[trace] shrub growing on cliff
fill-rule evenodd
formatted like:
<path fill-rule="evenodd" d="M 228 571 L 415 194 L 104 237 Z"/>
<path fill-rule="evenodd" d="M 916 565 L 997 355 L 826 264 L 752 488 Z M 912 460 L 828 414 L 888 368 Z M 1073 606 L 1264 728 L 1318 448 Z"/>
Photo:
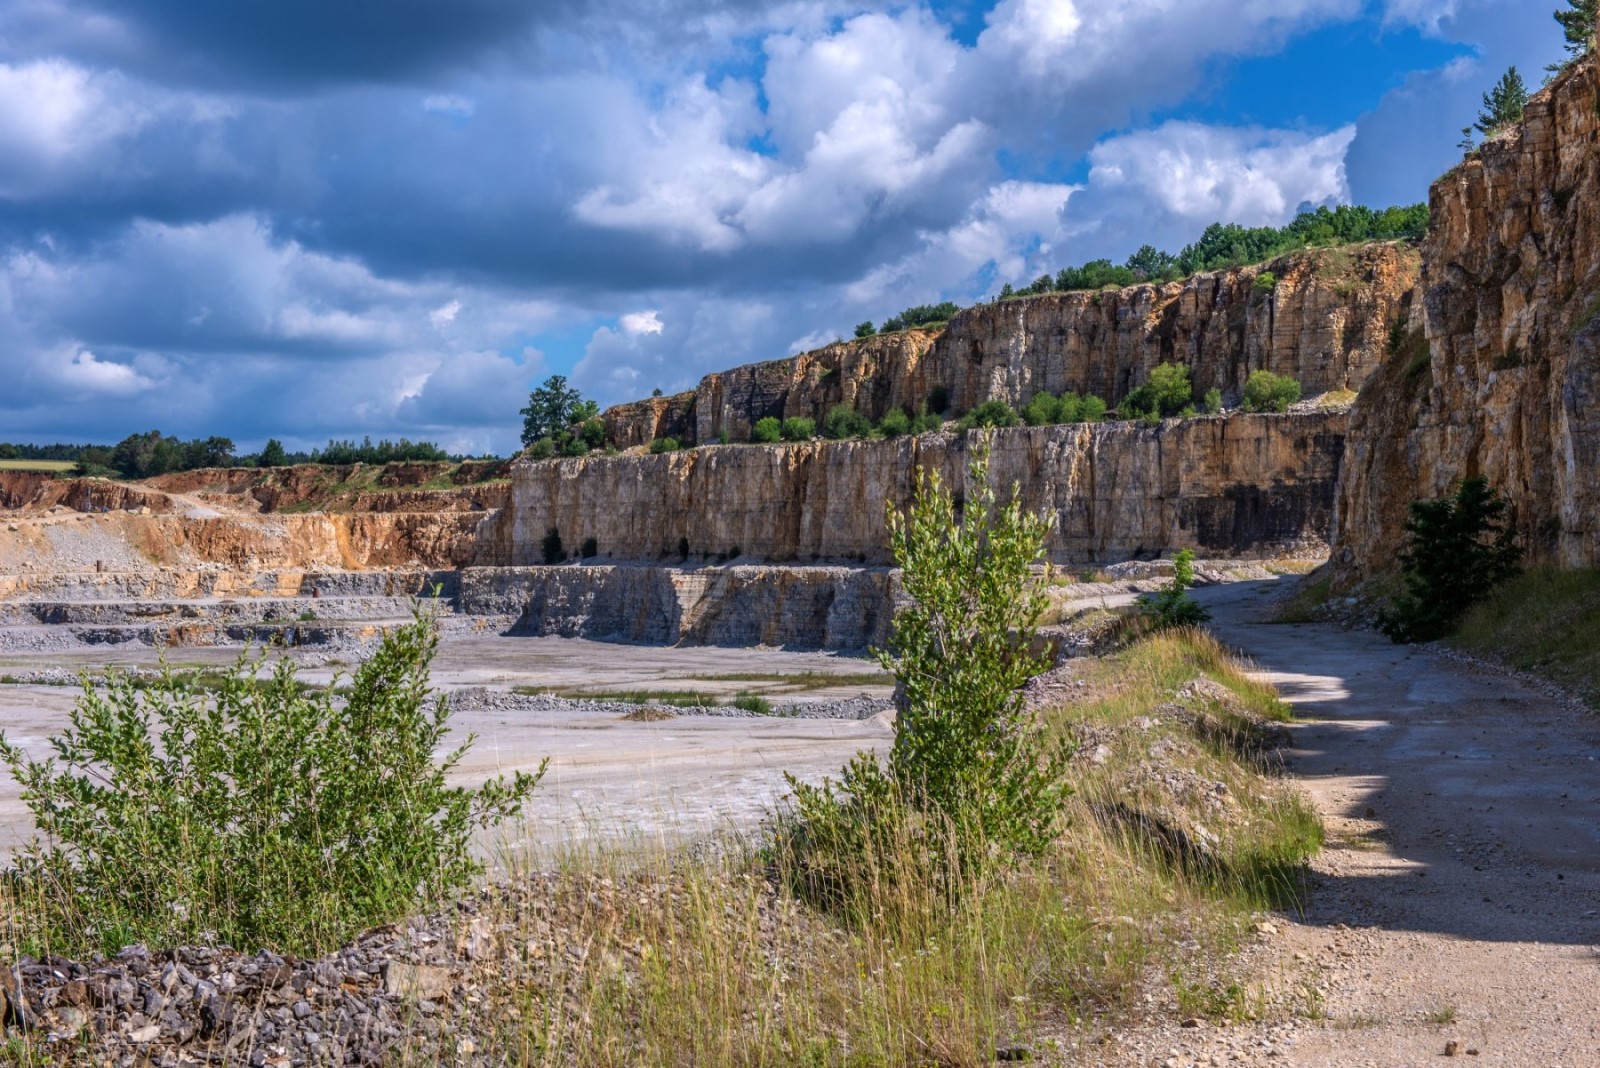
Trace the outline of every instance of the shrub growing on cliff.
<path fill-rule="evenodd" d="M 652 441 L 649 447 L 649 451 L 653 454 L 658 454 L 680 450 L 680 444 L 675 438 L 669 437 L 657 438 Z"/>
<path fill-rule="evenodd" d="M 1246 412 L 1284 412 L 1301 398 L 1301 384 L 1290 376 L 1276 374 L 1266 370 L 1255 370 L 1249 375 L 1243 393 L 1243 407 Z"/>
<path fill-rule="evenodd" d="M 903 409 L 895 408 L 886 413 L 877 428 L 877 433 L 884 438 L 895 438 L 910 433 L 912 421 L 910 417 Z"/>
<path fill-rule="evenodd" d="M 961 421 L 962 428 L 968 430 L 982 428 L 1002 428 L 1019 426 L 1023 422 L 1014 410 L 1004 402 L 999 400 L 990 400 L 979 405 L 966 414 Z"/>
<path fill-rule="evenodd" d="M 856 412 L 850 405 L 840 404 L 834 406 L 826 415 L 823 425 L 824 436 L 831 440 L 841 440 L 865 436 L 871 432 L 873 426 L 868 418 Z"/>
<path fill-rule="evenodd" d="M 32 932 L 56 950 L 115 949 L 137 941 L 157 947 L 211 940 L 249 951 L 263 946 L 304 954 L 327 950 L 362 928 L 402 918 L 431 896 L 461 889 L 480 868 L 467 849 L 472 833 L 516 815 L 544 771 L 496 779 L 475 791 L 445 785 L 473 739 L 436 760 L 449 720 L 448 703 L 429 690 L 428 669 L 438 643 L 434 622 L 422 614 L 389 634 L 349 681 L 348 697 L 302 685 L 287 657 L 260 676 L 261 660 L 242 656 L 230 670 L 213 675 L 214 693 L 167 669 L 156 681 L 116 676 L 102 692 L 87 681 L 64 734 L 51 740 L 54 759 L 34 762 L 0 735 L 0 752 L 44 836 L 18 858 L 21 885 L 39 887 L 46 930 Z"/>
<path fill-rule="evenodd" d="M 521 441 L 526 448 L 543 437 L 554 437 L 572 425 L 584 423 L 598 415 L 597 405 L 592 401 L 584 400 L 578 390 L 569 386 L 566 377 L 554 374 L 530 394 L 528 404 L 520 412 L 524 419 Z"/>
<path fill-rule="evenodd" d="M 776 417 L 765 417 L 756 421 L 752 429 L 752 441 L 756 443 L 775 443 L 781 440 L 782 432 L 782 425 Z"/>
<path fill-rule="evenodd" d="M 783 420 L 781 427 L 781 435 L 784 441 L 795 442 L 810 440 L 816 436 L 816 426 L 813 419 L 806 417 L 791 417 Z"/>
<path fill-rule="evenodd" d="M 1105 402 L 1097 396 L 1080 396 L 1074 392 L 1069 391 L 1057 396 L 1044 391 L 1034 396 L 1022 412 L 1023 419 L 1029 426 L 1041 426 L 1067 424 L 1083 422 L 1097 422 L 1103 419 L 1107 409 Z"/>
<path fill-rule="evenodd" d="M 1450 498 L 1412 502 L 1406 529 L 1410 543 L 1400 556 L 1405 589 L 1380 616 L 1379 628 L 1397 643 L 1437 640 L 1453 631 L 1468 608 L 1517 571 L 1522 554 L 1508 520 L 1509 502 L 1491 489 L 1482 476 L 1465 479 Z"/>
<path fill-rule="evenodd" d="M 1031 649 L 1045 601 L 1031 569 L 1041 554 L 1048 521 L 1024 511 L 1014 489 L 1011 501 L 1001 507 L 989 477 L 987 442 L 975 450 L 967 478 L 967 498 L 961 508 L 933 470 L 925 471 L 908 511 L 889 510 L 890 540 L 909 604 L 895 615 L 888 650 L 877 655 L 896 678 L 899 713 L 887 764 L 867 754 L 846 765 L 840 781 L 813 788 L 790 777 L 795 799 L 785 838 L 801 889 L 814 899 L 848 902 L 862 876 L 934 878 L 950 893 L 995 865 L 1043 852 L 1059 830 L 1070 750 L 1063 735 L 1050 740 L 1026 706 L 1020 687 L 1049 663 Z M 906 845 L 913 849 L 915 871 L 883 871 L 878 862 L 907 856 Z"/>
<path fill-rule="evenodd" d="M 548 436 L 539 439 L 527 447 L 527 455 L 530 459 L 537 460 L 549 459 L 555 455 L 556 445 L 553 438 Z"/>
<path fill-rule="evenodd" d="M 592 418 L 582 423 L 579 429 L 578 436 L 589 449 L 598 449 L 606 444 L 606 425 L 600 418 Z"/>
<path fill-rule="evenodd" d="M 1124 418 L 1141 418 L 1151 421 L 1193 413 L 1194 398 L 1189 369 L 1183 364 L 1163 363 L 1152 370 L 1148 381 L 1127 394 L 1117 409 Z"/>

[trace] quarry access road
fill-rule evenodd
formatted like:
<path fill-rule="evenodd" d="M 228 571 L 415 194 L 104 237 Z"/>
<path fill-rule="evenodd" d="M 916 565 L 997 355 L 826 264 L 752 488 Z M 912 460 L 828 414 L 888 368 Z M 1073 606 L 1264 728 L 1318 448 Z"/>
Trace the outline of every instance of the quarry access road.
<path fill-rule="evenodd" d="M 1327 847 L 1315 858 L 1307 912 L 1263 935 L 1260 957 L 1282 985 L 1307 984 L 1302 1018 L 1293 1025 L 1174 1030 L 1156 1037 L 1145 1063 L 1264 1063 L 1347 1067 L 1433 1064 L 1450 1047 L 1476 1065 L 1564 1067 L 1600 1064 L 1600 719 L 1534 683 L 1439 652 L 1397 646 L 1375 633 L 1318 625 L 1263 625 L 1269 584 L 1240 584 L 1197 591 L 1213 612 L 1215 634 L 1250 657 L 1293 705 L 1298 718 L 1288 765 L 1320 812 L 1327 831 Z"/>

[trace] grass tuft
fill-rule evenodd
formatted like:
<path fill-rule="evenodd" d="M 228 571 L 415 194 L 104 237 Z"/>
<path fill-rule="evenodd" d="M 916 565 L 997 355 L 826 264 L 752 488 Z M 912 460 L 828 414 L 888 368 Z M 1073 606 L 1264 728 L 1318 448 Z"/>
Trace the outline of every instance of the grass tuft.
<path fill-rule="evenodd" d="M 1504 583 L 1469 611 L 1451 643 L 1462 649 L 1541 676 L 1575 693 L 1592 707 L 1600 709 L 1600 569 L 1566 570 L 1543 567 L 1531 569 Z"/>

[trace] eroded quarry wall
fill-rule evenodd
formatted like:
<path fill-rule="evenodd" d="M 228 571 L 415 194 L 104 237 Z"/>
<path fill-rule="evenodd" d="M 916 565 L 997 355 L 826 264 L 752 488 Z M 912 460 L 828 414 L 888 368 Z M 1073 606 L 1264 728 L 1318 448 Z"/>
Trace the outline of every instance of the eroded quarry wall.
<path fill-rule="evenodd" d="M 510 503 L 484 525 L 479 561 L 490 565 L 541 564 L 543 539 L 554 529 L 569 552 L 593 537 L 603 560 L 670 562 L 724 557 L 783 563 L 840 562 L 887 564 L 886 505 L 907 502 L 918 467 L 928 465 L 959 489 L 976 434 L 938 433 L 894 440 L 714 447 L 684 452 L 520 463 L 515 468 Z M 1123 423 L 998 431 L 992 440 L 991 475 L 1006 488 L 1016 483 L 1028 508 L 1048 513 L 1056 523 L 1046 550 L 1057 561 L 1113 561 L 1185 548 L 1221 556 L 1309 552 L 1325 547 L 1342 453 L 1345 417 L 1341 412 L 1173 419 L 1157 426 Z"/>
<path fill-rule="evenodd" d="M 841 343 L 805 354 L 708 375 L 693 392 L 615 407 L 604 414 L 615 443 L 626 448 L 669 436 L 688 442 L 746 441 L 756 420 L 765 416 L 822 418 L 834 404 L 847 404 L 876 421 L 894 407 L 916 411 L 936 388 L 946 391 L 952 410 L 962 413 L 992 398 L 1020 407 L 1040 391 L 1093 393 L 1114 404 L 1162 362 L 1185 363 L 1200 393 L 1215 387 L 1235 401 L 1251 371 L 1264 369 L 1298 378 L 1307 396 L 1358 388 L 1382 361 L 1393 323 L 1407 318 L 1421 266 L 1418 251 L 1402 242 L 1298 252 L 1265 265 L 1197 275 L 1181 282 L 1039 296 L 972 307 L 959 313 L 943 331 L 911 331 Z M 1277 278 L 1270 288 L 1256 285 L 1265 271 Z"/>
<path fill-rule="evenodd" d="M 1391 568 L 1404 542 L 1408 502 L 1445 495 L 1458 479 L 1481 474 L 1511 499 L 1532 560 L 1571 566 L 1600 565 L 1600 283 L 1600 74 L 1592 57 L 1575 64 L 1529 103 L 1524 124 L 1487 144 L 1431 188 L 1432 229 L 1424 245 L 1423 304 L 1427 345 L 1392 358 L 1365 386 L 1351 414 L 1347 457 L 1339 490 L 1334 558 L 1344 587 Z"/>

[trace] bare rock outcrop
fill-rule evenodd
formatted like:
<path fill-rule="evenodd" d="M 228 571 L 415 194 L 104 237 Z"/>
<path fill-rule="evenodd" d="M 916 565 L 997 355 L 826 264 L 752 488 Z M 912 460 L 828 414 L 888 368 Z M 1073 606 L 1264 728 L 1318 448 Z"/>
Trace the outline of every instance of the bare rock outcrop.
<path fill-rule="evenodd" d="M 1491 140 L 1431 188 L 1432 228 L 1424 244 L 1423 304 L 1426 342 L 1404 347 L 1365 386 L 1351 413 L 1348 451 L 1338 495 L 1334 556 L 1342 589 L 1391 567 L 1402 544 L 1409 501 L 1446 494 L 1460 478 L 1481 475 L 1511 499 L 1532 560 L 1570 566 L 1600 564 L 1600 260 L 1600 72 L 1593 56 L 1575 64 L 1529 102 L 1524 123 Z"/>
<path fill-rule="evenodd" d="M 615 444 L 629 448 L 662 436 L 702 443 L 748 440 L 754 421 L 766 416 L 822 418 L 832 406 L 845 403 L 875 421 L 895 407 L 916 411 L 937 392 L 960 413 L 993 398 L 1020 407 L 1040 391 L 1093 393 L 1114 404 L 1162 362 L 1184 362 L 1201 392 L 1214 387 L 1236 400 L 1250 371 L 1264 369 L 1298 378 L 1307 395 L 1358 389 L 1381 362 L 1393 323 L 1408 318 L 1421 264 L 1416 249 L 1402 242 L 1363 246 L 1295 252 L 1264 265 L 1196 275 L 1184 281 L 1091 292 L 1060 293 L 975 306 L 958 313 L 943 331 L 916 330 L 838 343 L 812 352 L 708 375 L 693 392 L 618 406 L 604 416 Z"/>
<path fill-rule="evenodd" d="M 938 433 L 894 440 L 703 448 L 685 452 L 518 463 L 509 505 L 483 522 L 478 563 L 496 565 L 542 564 L 544 539 L 554 529 L 568 550 L 593 537 L 602 562 L 737 559 L 784 563 L 888 563 L 885 504 L 908 501 L 918 467 L 931 466 L 960 491 L 969 448 L 977 435 Z M 1343 448 L 1344 414 L 1327 413 L 1174 419 L 1157 426 L 1123 423 L 1008 430 L 995 433 L 990 469 L 1000 486 L 1018 485 L 1026 505 L 1056 519 L 1047 550 L 1056 561 L 1112 561 L 1188 547 L 1213 556 L 1275 555 L 1324 548 Z"/>

